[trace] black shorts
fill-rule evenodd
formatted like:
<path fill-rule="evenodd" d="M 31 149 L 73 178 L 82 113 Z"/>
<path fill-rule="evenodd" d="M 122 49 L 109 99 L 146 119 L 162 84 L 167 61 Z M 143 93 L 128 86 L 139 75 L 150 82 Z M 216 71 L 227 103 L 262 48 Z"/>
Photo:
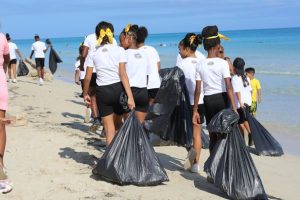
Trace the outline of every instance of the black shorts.
<path fill-rule="evenodd" d="M 96 81 L 97 77 L 97 74 L 95 73 L 93 73 L 91 79 L 90 83 L 90 87 L 96 87 L 97 85 Z"/>
<path fill-rule="evenodd" d="M 37 69 L 39 67 L 44 68 L 45 60 L 45 58 L 35 58 L 36 66 Z"/>
<path fill-rule="evenodd" d="M 148 92 L 147 88 L 141 88 L 131 87 L 131 88 L 133 95 L 135 103 L 135 110 L 141 112 L 147 113 L 148 111 L 148 102 L 149 104 Z"/>
<path fill-rule="evenodd" d="M 205 118 L 205 108 L 204 104 L 198 104 L 198 110 L 197 110 L 200 116 L 201 125 L 203 122 L 204 124 Z M 191 106 L 191 110 L 193 110 L 193 106 Z"/>
<path fill-rule="evenodd" d="M 148 89 L 148 97 L 152 99 L 156 99 L 155 98 L 158 92 L 159 88 L 154 88 L 156 89 Z"/>
<path fill-rule="evenodd" d="M 248 120 L 245 110 L 246 108 L 250 114 L 250 106 L 246 106 L 245 108 L 238 108 L 237 110 L 239 114 L 240 119 L 239 119 L 238 123 L 241 124 L 245 122 L 245 121 L 249 121 Z"/>
<path fill-rule="evenodd" d="M 104 117 L 114 113 L 118 115 L 122 115 L 124 113 L 122 105 L 120 103 L 120 96 L 123 91 L 124 91 L 123 86 L 121 82 L 120 82 L 109 85 L 101 86 L 97 86 L 96 89 L 96 95 L 97 105 L 99 109 L 100 117 Z"/>
<path fill-rule="evenodd" d="M 17 63 L 17 59 L 12 59 L 11 61 L 10 59 L 9 68 L 11 64 L 16 64 Z"/>
<path fill-rule="evenodd" d="M 223 92 L 225 93 L 220 93 L 212 95 L 206 96 L 204 96 L 204 100 L 205 114 L 206 124 L 208 125 L 213 117 L 215 115 L 222 110 L 230 107 L 230 104 L 227 93 Z"/>

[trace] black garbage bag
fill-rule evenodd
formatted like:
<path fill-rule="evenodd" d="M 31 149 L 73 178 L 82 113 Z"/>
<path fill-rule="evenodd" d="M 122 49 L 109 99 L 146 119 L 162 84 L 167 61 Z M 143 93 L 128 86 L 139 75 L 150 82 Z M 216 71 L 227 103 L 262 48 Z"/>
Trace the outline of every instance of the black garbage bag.
<path fill-rule="evenodd" d="M 153 133 L 159 136 L 161 139 L 166 140 L 173 142 L 178 145 L 184 146 L 188 148 L 192 147 L 192 118 L 191 120 L 192 113 L 190 104 L 189 100 L 188 91 L 185 84 L 185 77 L 183 71 L 177 67 L 172 68 L 160 69 L 160 75 L 162 78 L 161 86 L 157 94 L 153 105 L 149 109 L 148 114 L 146 117 L 144 125 L 145 129 L 150 133 Z"/>
<path fill-rule="evenodd" d="M 52 74 L 54 74 L 56 72 L 57 68 L 57 63 L 61 63 L 62 61 L 58 54 L 57 53 L 52 46 L 51 47 L 49 57 L 49 68 Z M 46 44 L 51 45 L 51 42 L 50 39 L 46 39 Z"/>
<path fill-rule="evenodd" d="M 215 115 L 208 126 L 208 130 L 217 134 L 219 139 L 206 163 L 205 161 L 204 170 L 211 179 L 212 179 L 213 183 L 232 199 L 244 200 L 245 199 L 268 199 L 261 180 L 250 154 L 244 142 L 238 127 L 239 115 L 230 109 L 224 109 Z"/>
<path fill-rule="evenodd" d="M 249 111 L 245 109 L 246 110 L 246 114 L 250 128 L 254 144 L 255 144 L 255 149 L 258 155 L 271 156 L 280 156 L 284 154 L 283 150 L 281 146 L 277 140 L 257 121 L 249 112 Z"/>
<path fill-rule="evenodd" d="M 205 134 L 203 128 L 201 130 L 201 136 L 202 148 L 204 149 L 208 149 L 209 147 L 209 136 Z"/>
<path fill-rule="evenodd" d="M 29 71 L 29 70 L 25 63 L 21 60 L 19 60 L 19 63 L 17 71 L 17 76 L 24 76 L 28 75 Z"/>
<path fill-rule="evenodd" d="M 99 160 L 96 167 L 93 170 L 93 174 L 99 176 L 105 180 L 122 185 L 126 185 L 131 184 L 140 186 L 157 185 L 163 182 L 168 181 L 168 177 L 147 137 L 143 127 L 137 119 L 133 110 L 129 115 L 128 119 L 126 120 L 103 155 Z"/>

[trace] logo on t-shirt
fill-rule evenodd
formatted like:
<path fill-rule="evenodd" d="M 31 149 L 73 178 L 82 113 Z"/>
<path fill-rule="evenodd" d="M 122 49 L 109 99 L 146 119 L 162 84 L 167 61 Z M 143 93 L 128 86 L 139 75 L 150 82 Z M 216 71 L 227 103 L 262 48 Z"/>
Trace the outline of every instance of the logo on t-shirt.
<path fill-rule="evenodd" d="M 193 64 L 196 64 L 198 62 L 195 60 L 191 60 L 192 65 Z"/>
<path fill-rule="evenodd" d="M 135 54 L 134 55 L 136 59 L 141 59 L 142 57 L 143 56 L 139 53 L 137 53 Z"/>
<path fill-rule="evenodd" d="M 214 63 L 215 62 L 211 61 L 206 64 L 208 65 L 214 65 Z"/>
<path fill-rule="evenodd" d="M 103 48 L 102 51 L 103 52 L 108 52 L 108 49 L 107 48 Z"/>

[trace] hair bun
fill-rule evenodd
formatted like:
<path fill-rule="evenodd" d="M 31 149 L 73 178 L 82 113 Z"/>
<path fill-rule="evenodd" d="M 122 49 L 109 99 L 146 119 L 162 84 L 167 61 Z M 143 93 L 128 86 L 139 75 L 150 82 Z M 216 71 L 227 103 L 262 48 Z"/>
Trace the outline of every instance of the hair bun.
<path fill-rule="evenodd" d="M 203 28 L 202 32 L 202 36 L 205 37 L 209 37 L 214 36 L 218 34 L 218 27 L 215 25 L 211 26 L 207 26 L 204 28 Z"/>

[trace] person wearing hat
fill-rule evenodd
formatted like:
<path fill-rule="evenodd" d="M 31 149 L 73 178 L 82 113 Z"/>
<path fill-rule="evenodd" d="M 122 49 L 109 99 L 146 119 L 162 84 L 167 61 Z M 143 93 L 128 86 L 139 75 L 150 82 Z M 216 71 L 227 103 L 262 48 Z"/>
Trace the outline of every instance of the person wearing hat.
<path fill-rule="evenodd" d="M 51 45 L 52 44 L 48 44 L 46 48 L 46 44 L 44 42 L 40 41 L 40 39 L 39 35 L 35 35 L 34 37 L 35 41 L 32 45 L 30 59 L 31 59 L 34 53 L 35 59 L 36 67 L 38 74 L 39 80 L 38 84 L 41 85 L 43 85 L 44 81 L 44 68 L 45 58 L 45 54 Z"/>
<path fill-rule="evenodd" d="M 250 113 L 250 106 L 252 102 L 252 97 L 251 93 L 252 89 L 251 87 L 250 80 L 245 74 L 244 68 L 245 64 L 245 63 L 243 59 L 238 57 L 233 61 L 234 71 L 233 69 L 234 75 L 231 81 L 232 82 L 233 90 L 235 94 L 234 96 L 237 109 L 238 112 L 240 117 L 239 122 L 240 127 L 243 135 L 244 137 L 246 130 L 248 133 L 248 139 L 249 137 L 248 145 L 251 146 L 253 145 L 250 128 L 248 122 L 245 111 L 247 109 Z"/>

